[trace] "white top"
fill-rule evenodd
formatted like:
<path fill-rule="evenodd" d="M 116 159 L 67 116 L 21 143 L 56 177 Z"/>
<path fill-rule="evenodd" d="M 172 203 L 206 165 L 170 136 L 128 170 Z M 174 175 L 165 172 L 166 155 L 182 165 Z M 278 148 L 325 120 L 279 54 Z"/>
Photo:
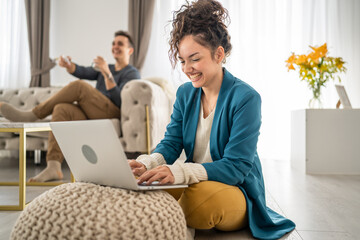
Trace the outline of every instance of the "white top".
<path fill-rule="evenodd" d="M 210 151 L 210 136 L 212 124 L 214 116 L 214 110 L 205 118 L 203 118 L 203 105 L 201 104 L 195 142 L 193 159 L 194 163 L 185 163 L 181 161 L 177 160 L 174 164 L 170 165 L 166 165 L 166 162 L 164 158 L 161 153 L 156 153 L 149 155 L 142 155 L 137 158 L 137 162 L 138 161 L 145 165 L 148 170 L 160 165 L 164 165 L 168 166 L 174 176 L 175 180 L 174 184 L 193 184 L 202 181 L 208 180 L 207 172 L 201 163 L 212 162 Z"/>
<path fill-rule="evenodd" d="M 212 124 L 214 116 L 214 109 L 205 119 L 203 116 L 203 108 L 201 105 L 201 110 L 199 116 L 198 125 L 196 135 L 194 151 L 193 159 L 195 163 L 199 163 L 212 162 L 211 156 L 210 153 L 210 136 Z"/>

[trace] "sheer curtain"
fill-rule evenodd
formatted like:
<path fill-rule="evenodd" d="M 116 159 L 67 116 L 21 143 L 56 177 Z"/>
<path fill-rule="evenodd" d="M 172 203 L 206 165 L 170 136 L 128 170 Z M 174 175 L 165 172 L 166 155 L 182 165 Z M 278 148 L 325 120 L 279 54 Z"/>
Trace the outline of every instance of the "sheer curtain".
<path fill-rule="evenodd" d="M 320 0 L 316 1 L 308 0 L 270 0 L 266 1 L 260 0 L 220 0 L 228 10 L 231 20 L 229 31 L 232 38 L 233 50 L 225 66 L 231 73 L 254 87 L 262 95 L 262 124 L 258 147 L 259 157 L 289 160 L 290 152 L 290 116 L 292 110 L 307 108 L 308 102 L 311 97 L 311 92 L 307 87 L 306 82 L 300 82 L 297 72 L 286 72 L 285 61 L 292 52 L 299 53 L 307 53 L 310 45 L 321 45 L 326 42 L 331 56 L 340 56 L 346 61 L 347 73 L 341 76 L 353 107 L 360 108 L 360 1 L 354 0 Z M 188 81 L 178 68 L 172 71 L 167 55 L 168 46 L 167 42 L 171 26 L 167 23 L 172 17 L 172 11 L 177 10 L 185 1 L 158 1 L 155 8 L 153 23 L 153 29 L 149 52 L 143 68 L 143 76 L 161 76 L 171 81 L 176 88 L 183 82 Z M 333 82 L 329 82 L 323 92 L 322 100 L 325 108 L 334 108 L 338 99 Z"/>
<path fill-rule="evenodd" d="M 0 0 L 0 88 L 9 88 L 28 87 L 30 80 L 30 61 L 28 43 L 26 18 L 25 13 L 25 6 L 23 0 Z"/>
<path fill-rule="evenodd" d="M 173 71 L 168 57 L 168 41 L 171 29 L 171 25 L 169 21 L 172 19 L 172 12 L 178 9 L 185 1 L 176 0 L 166 1 L 156 0 L 154 10 L 152 25 L 152 31 L 148 51 L 142 70 L 142 77 L 152 77 L 154 76 L 161 77 L 170 81 L 171 84 L 173 84 L 175 89 L 184 82 L 187 81 L 185 77 L 181 75 L 181 72 L 179 68 Z"/>

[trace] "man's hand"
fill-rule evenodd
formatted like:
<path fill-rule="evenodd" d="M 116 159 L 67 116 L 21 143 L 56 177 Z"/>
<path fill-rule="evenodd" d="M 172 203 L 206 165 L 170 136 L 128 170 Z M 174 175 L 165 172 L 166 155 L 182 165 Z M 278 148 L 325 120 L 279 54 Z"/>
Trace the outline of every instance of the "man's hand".
<path fill-rule="evenodd" d="M 98 69 L 104 74 L 105 72 L 105 74 L 109 74 L 110 72 L 110 70 L 106 61 L 103 57 L 99 56 L 97 56 L 94 60 L 93 58 L 93 62 Z"/>
<path fill-rule="evenodd" d="M 106 89 L 109 90 L 115 87 L 116 85 L 115 81 L 110 70 L 108 65 L 104 58 L 100 57 L 102 56 L 97 56 L 93 61 L 93 62 L 103 75 L 104 76 Z"/>
<path fill-rule="evenodd" d="M 140 184 L 144 182 L 146 182 L 146 185 L 150 185 L 152 182 L 157 181 L 158 181 L 160 185 L 171 184 L 175 183 L 175 179 L 170 169 L 166 166 L 159 166 L 155 168 L 147 171 L 142 174 L 138 179 L 138 184 Z"/>
<path fill-rule="evenodd" d="M 147 170 L 144 164 L 143 164 L 132 159 L 130 160 L 128 160 L 128 162 L 132 170 L 132 171 L 135 176 L 139 176 L 143 174 Z"/>
<path fill-rule="evenodd" d="M 62 56 L 59 57 L 58 65 L 67 69 L 68 72 L 71 73 L 75 72 L 75 68 L 76 68 L 75 64 L 71 62 L 71 57 L 67 56 L 68 57 Z"/>

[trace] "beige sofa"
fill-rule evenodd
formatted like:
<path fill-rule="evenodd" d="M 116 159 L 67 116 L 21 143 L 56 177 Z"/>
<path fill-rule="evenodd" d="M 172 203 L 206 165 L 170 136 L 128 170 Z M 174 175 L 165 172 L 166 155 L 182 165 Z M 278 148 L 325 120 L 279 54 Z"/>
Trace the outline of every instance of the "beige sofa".
<path fill-rule="evenodd" d="M 141 79 L 128 82 L 124 87 L 121 93 L 122 104 L 121 111 L 121 119 L 113 119 L 114 125 L 124 149 L 130 157 L 135 157 L 141 153 L 146 153 L 150 150 L 153 150 L 163 137 L 167 125 L 170 120 L 173 100 L 173 93 L 164 80 L 159 78 L 151 78 L 147 79 Z M 0 101 L 8 102 L 20 109 L 31 109 L 38 104 L 51 96 L 62 88 L 57 87 L 51 87 L 47 88 L 33 88 L 11 89 L 0 89 Z M 47 133 L 29 133 L 27 136 L 27 151 L 35 151 L 35 163 L 40 163 L 40 153 L 47 150 Z M 0 150 L 18 150 L 19 146 L 19 139 L 18 135 L 11 133 L 0 133 Z M 0 116 L 0 122 L 9 121 Z M 148 120 L 147 122 L 146 106 L 148 106 Z M 41 121 L 50 121 L 51 117 Z"/>

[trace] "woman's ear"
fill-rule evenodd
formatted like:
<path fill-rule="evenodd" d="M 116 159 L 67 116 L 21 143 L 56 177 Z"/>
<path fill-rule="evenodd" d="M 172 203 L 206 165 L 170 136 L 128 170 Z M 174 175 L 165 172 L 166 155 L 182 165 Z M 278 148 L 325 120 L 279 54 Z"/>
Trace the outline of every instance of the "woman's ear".
<path fill-rule="evenodd" d="M 215 60 L 218 64 L 222 62 L 225 56 L 224 48 L 221 46 L 220 46 L 216 49 L 215 54 Z"/>

